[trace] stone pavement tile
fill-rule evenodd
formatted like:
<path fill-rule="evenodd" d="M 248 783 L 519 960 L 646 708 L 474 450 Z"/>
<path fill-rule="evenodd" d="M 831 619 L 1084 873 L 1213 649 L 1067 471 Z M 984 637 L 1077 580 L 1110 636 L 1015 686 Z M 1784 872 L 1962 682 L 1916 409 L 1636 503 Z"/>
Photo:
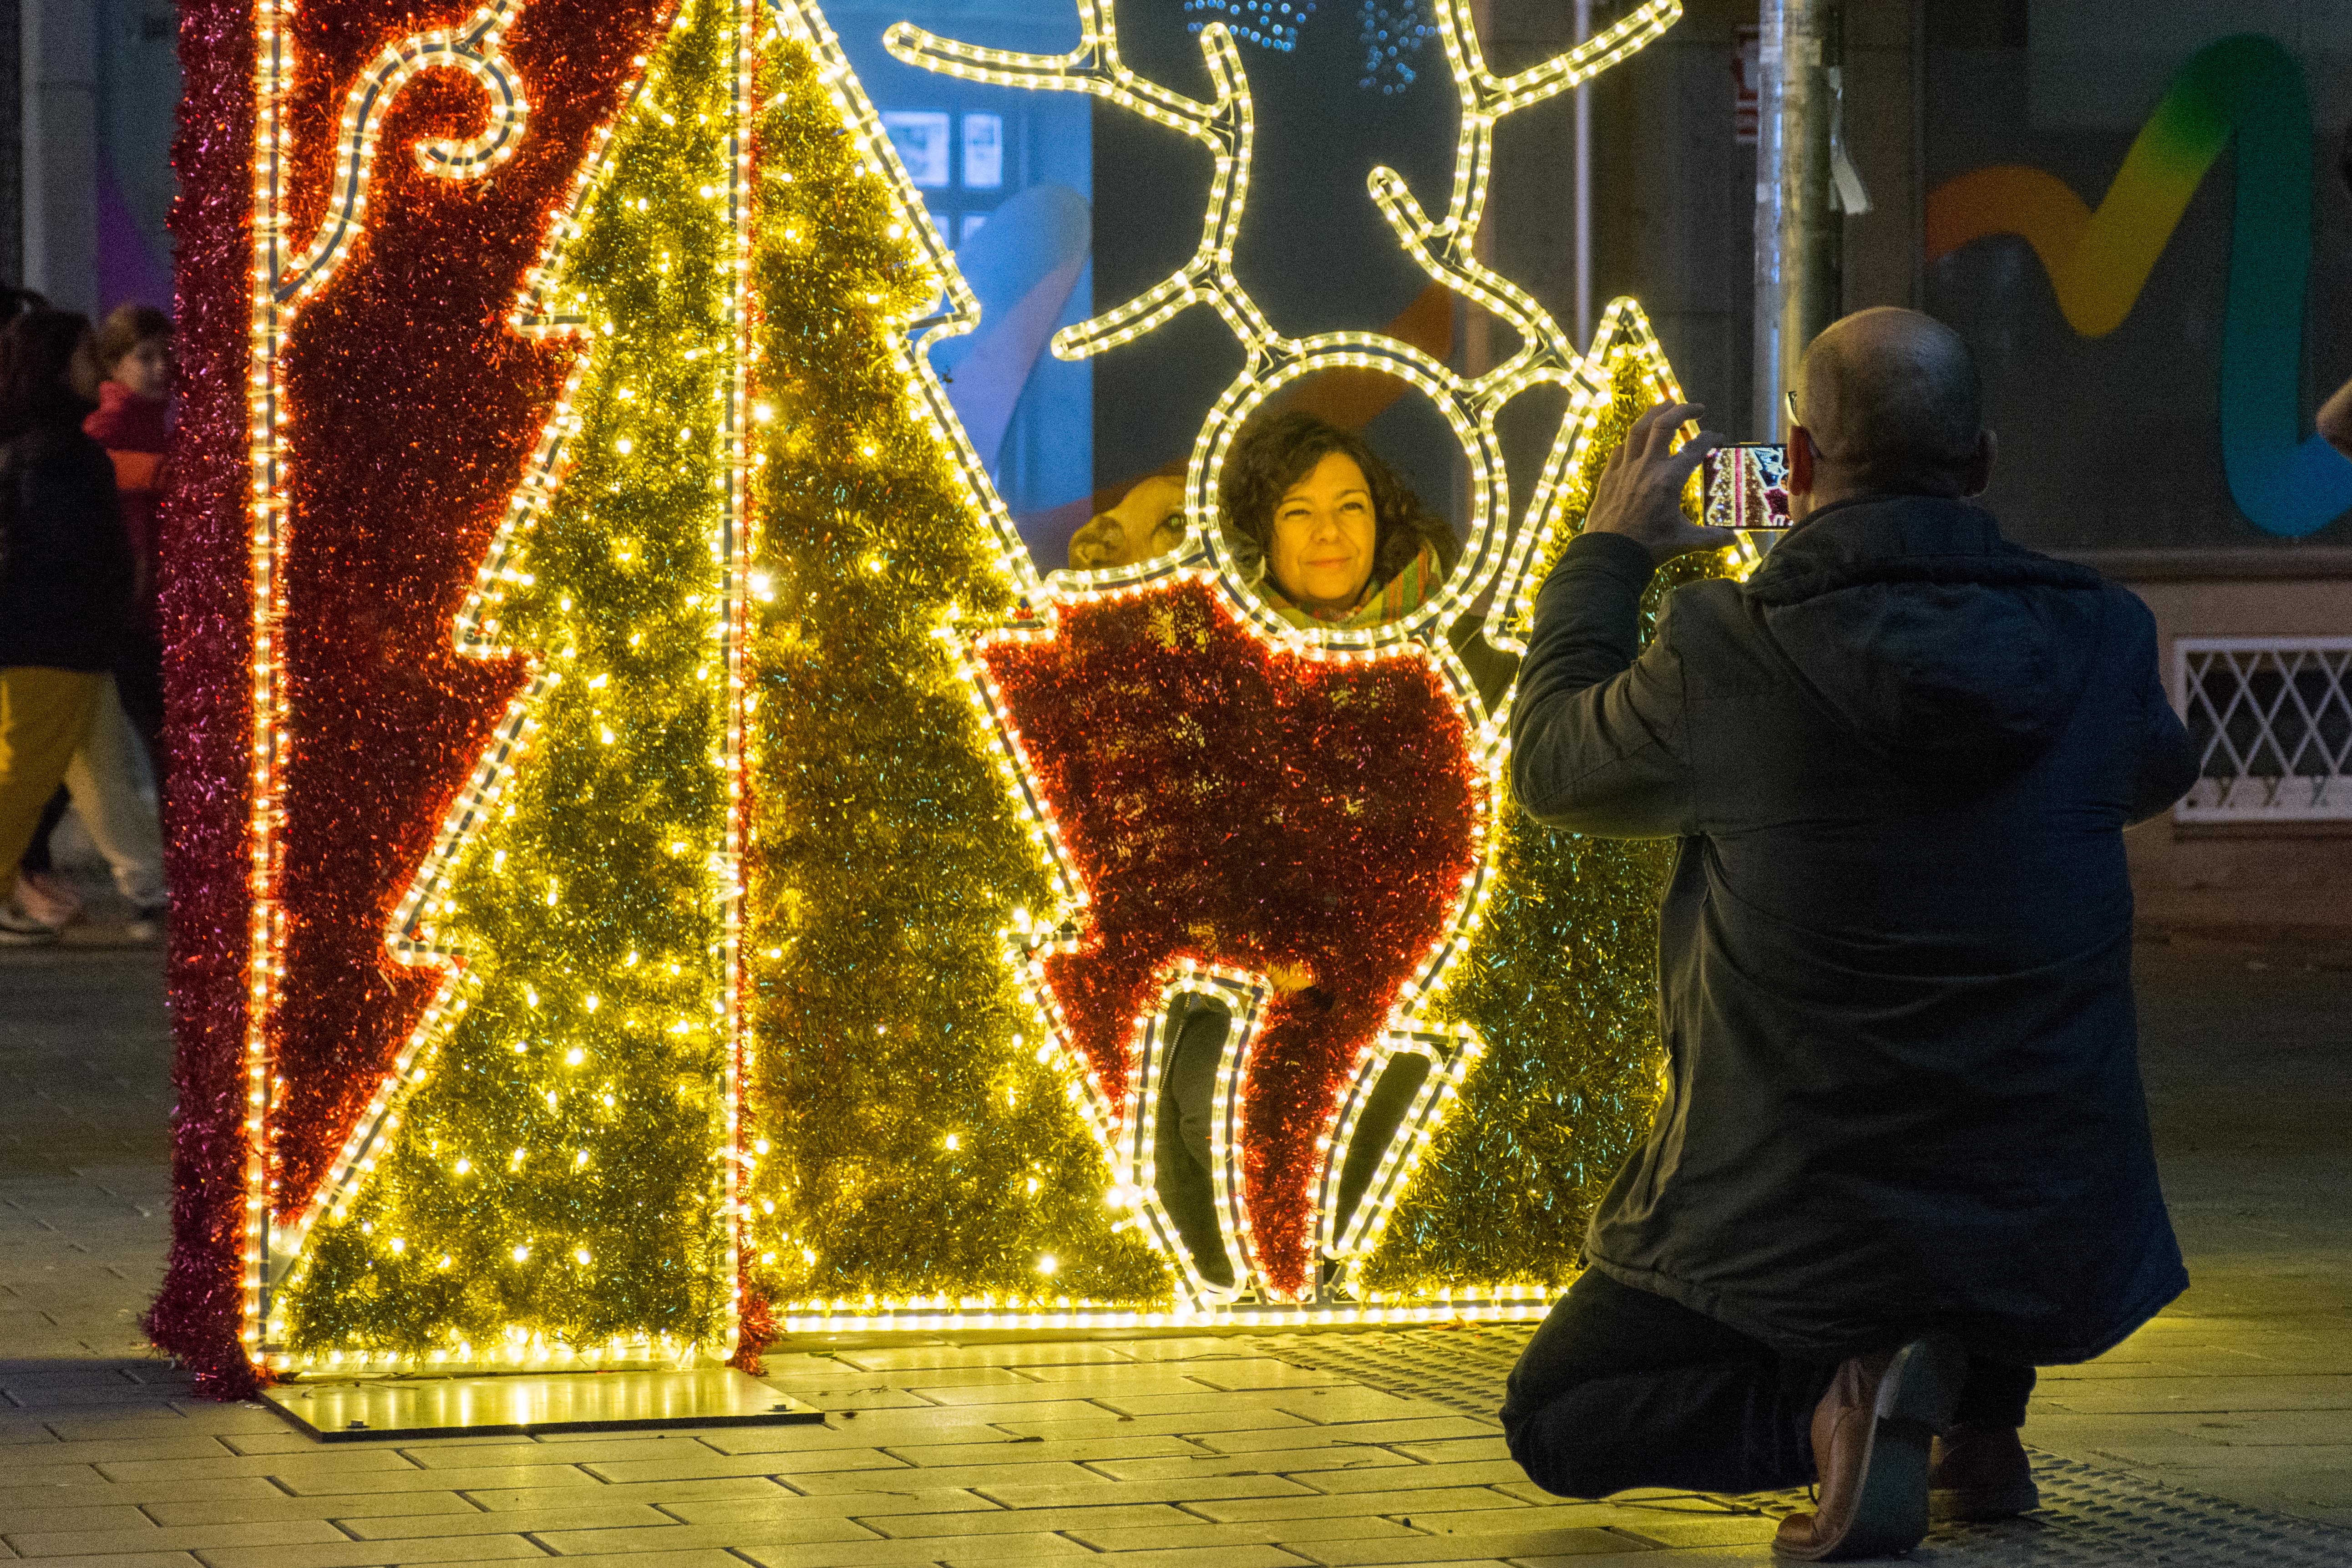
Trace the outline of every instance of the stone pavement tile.
<path fill-rule="evenodd" d="M 1490 1430 L 1476 1436 L 1461 1440 L 1429 1442 L 1404 1442 L 1395 1445 L 1400 1452 L 1427 1463 L 1447 1463 L 1510 1458 L 1507 1444 L 1502 1436 Z"/>
<path fill-rule="evenodd" d="M 846 1518 L 815 1517 L 737 1521 L 719 1525 L 699 1525 L 674 1522 L 650 1527 L 602 1530 L 540 1530 L 533 1536 L 560 1555 L 673 1551 L 704 1547 L 728 1549 L 766 1544 L 795 1544 L 815 1542 L 866 1542 L 881 1537 Z"/>
<path fill-rule="evenodd" d="M 423 1511 L 393 1515 L 343 1518 L 341 1522 L 345 1532 L 359 1539 L 389 1541 L 446 1536 L 604 1530 L 633 1526 L 648 1527 L 674 1525 L 677 1521 L 649 1504 L 608 1501 L 600 1497 L 564 1504 L 548 1504 L 536 1509 L 483 1512 Z"/>
<path fill-rule="evenodd" d="M 1186 1394 L 1111 1392 L 1075 1381 L 1048 1384 L 1030 1384 L 1019 1386 L 926 1387 L 919 1391 L 927 1399 L 941 1406 L 968 1406 L 992 1405 L 1066 1403 L 1074 1400 L 1095 1400 L 1124 1413 L 1137 1401 L 1151 1398 L 1200 1398 L 1211 1402 L 1222 1396 L 1197 1384 L 1186 1384 L 1197 1393 Z M 1104 1374 L 1129 1378 L 1155 1375 L 1155 1369 L 1102 1369 Z"/>
<path fill-rule="evenodd" d="M 44 1417 L 59 1436 L 68 1440 L 98 1440 L 118 1436 L 142 1437 L 163 1432 L 194 1432 L 215 1435 L 289 1431 L 289 1424 L 274 1412 L 255 1405 L 174 1399 L 154 1408 L 136 1410 L 114 1410 L 86 1415 L 79 1412 L 45 1413 Z"/>
<path fill-rule="evenodd" d="M 561 1559 L 545 1559 L 550 1562 L 560 1561 L 564 1568 L 744 1568 L 744 1559 L 714 1547 L 676 1552 L 600 1553 L 566 1556 Z M 442 1568 L 471 1568 L 476 1562 L 496 1562 L 503 1568 L 511 1559 L 462 1560 L 446 1564 Z"/>
<path fill-rule="evenodd" d="M 893 1539 L 971 1539 L 984 1535 L 1035 1531 L 1066 1533 L 1083 1541 L 1093 1529 L 1142 1531 L 1164 1539 L 1171 1531 L 1202 1528 L 1201 1521 L 1171 1506 L 1111 1503 L 1097 1507 L 1005 1510 L 978 1515 L 898 1515 L 866 1518 L 868 1527 Z"/>
<path fill-rule="evenodd" d="M 962 1346 L 939 1345 L 898 1348 L 848 1349 L 835 1352 L 837 1361 L 866 1370 L 909 1370 L 956 1367 L 1033 1367 L 1134 1363 L 1125 1347 L 1114 1342 L 1066 1342 Z"/>
<path fill-rule="evenodd" d="M 824 1424 L 742 1427 L 715 1431 L 701 1437 L 706 1446 L 720 1453 L 740 1454 L 811 1450 L 841 1447 L 868 1447 L 913 1442 L 979 1441 L 1001 1436 L 995 1426 L 982 1415 L 961 1410 L 925 1406 L 919 1409 L 885 1410 L 850 1417 L 836 1415 Z M 1090 1409 L 1094 1407 L 1073 1403 L 1071 1408 Z M 981 1406 L 978 1412 L 993 1411 L 994 1406 Z"/>
<path fill-rule="evenodd" d="M 1171 1531 L 1167 1525 L 1116 1528 L 1084 1525 L 1065 1526 L 1065 1533 L 1104 1552 L 1120 1553 L 1163 1545 L 1196 1548 L 1311 1542 L 1319 1539 L 1423 1539 L 1416 1531 L 1397 1522 L 1375 1518 L 1312 1518 L 1244 1523 L 1205 1523 L 1187 1519 L 1181 1531 Z"/>
<path fill-rule="evenodd" d="M 504 1537 L 461 1537 L 404 1542 L 394 1556 L 382 1543 L 351 1541 L 340 1544 L 240 1548 L 205 1551 L 202 1558 L 207 1568 L 371 1568 L 389 1563 L 414 1563 L 544 1557 L 543 1550 L 521 1536 Z"/>
<path fill-rule="evenodd" d="M 775 1391 L 827 1412 L 866 1411 L 887 1409 L 932 1409 L 935 1403 L 908 1389 L 845 1381 L 820 1385 L 770 1382 Z"/>
<path fill-rule="evenodd" d="M 143 1481 L 134 1486 L 100 1481 L 95 1489 L 81 1486 L 19 1485 L 15 1475 L 0 1473 L 0 1520 L 10 1516 L 15 1509 L 119 1505 L 138 1506 L 191 1499 L 205 1500 L 254 1497 L 283 1497 L 284 1493 L 264 1478 L 235 1478 L 215 1480 Z"/>
<path fill-rule="evenodd" d="M 1281 1427 L 1203 1436 L 1202 1445 L 1222 1452 L 1241 1453 L 1271 1448 L 1312 1447 L 1328 1443 L 1360 1442 L 1396 1445 L 1401 1452 L 1418 1453 L 1419 1447 L 1432 1441 L 1454 1438 L 1486 1438 L 1493 1429 L 1490 1425 L 1460 1415 L 1398 1421 L 1348 1422 L 1306 1428 Z"/>
<path fill-rule="evenodd" d="M 614 1485 L 596 1484 L 596 1496 L 589 1500 L 657 1504 L 667 1508 L 674 1502 L 707 1500 L 789 1498 L 794 1495 L 777 1481 L 763 1476 L 705 1478 L 680 1481 L 656 1481 Z M 545 1507 L 552 1495 L 570 1500 L 572 1493 L 552 1494 L 543 1488 L 496 1487 L 465 1491 L 465 1500 L 487 1510 L 497 1511 Z"/>
<path fill-rule="evenodd" d="M 1190 1510 L 1214 1521 L 1237 1522 L 1330 1516 L 1361 1517 L 1415 1516 L 1460 1510 L 1527 1511 L 1530 1505 L 1504 1496 L 1492 1488 L 1461 1487 L 1362 1492 L 1336 1495 L 1301 1491 L 1288 1495 L 1188 1501 Z M 1616 1512 L 1606 1505 L 1586 1505 L 1603 1516 L 1591 1522 L 1604 1522 Z M 1568 1522 L 1587 1522 L 1581 1518 Z"/>
<path fill-rule="evenodd" d="M 1086 1405 L 1087 1414 L 1045 1420 L 1011 1418 L 993 1424 L 1014 1436 L 1037 1436 L 1051 1441 L 1087 1436 L 1135 1436 L 1169 1434 L 1197 1437 L 1218 1433 L 1249 1433 L 1273 1439 L 1276 1435 L 1315 1429 L 1313 1423 L 1263 1408 L 1195 1412 L 1148 1416 L 1120 1415 L 1093 1405 Z"/>
<path fill-rule="evenodd" d="M 1643 1550 L 1639 1556 L 1626 1558 L 1622 1568 L 1786 1568 L 1787 1560 L 1776 1558 L 1768 1545 L 1745 1543 L 1714 1548 L 1677 1548 L 1660 1551 Z M 1591 1554 L 1512 1556 L 1508 1568 L 1597 1568 Z"/>
<path fill-rule="evenodd" d="M 1496 1486 L 1524 1479 L 1524 1473 L 1516 1463 L 1507 1460 L 1416 1466 L 1408 1473 L 1359 1470 L 1321 1472 L 1307 1476 L 1311 1484 L 1325 1491 L 1342 1492 L 1387 1489 L 1406 1485 L 1416 1487 L 1468 1486 L 1475 1487 Z"/>
<path fill-rule="evenodd" d="M 1034 1392 L 1002 1396 L 1028 1403 L 1040 1398 L 1081 1399 L 1214 1391 L 1199 1372 L 1202 1366 L 1234 1363 L 1175 1363 L 1027 1367 L 1022 1370 Z M 991 1396 L 991 1386 L 930 1385 L 909 1382 L 908 1387 L 943 1404 L 966 1405 L 983 1403 Z M 928 1374 L 908 1373 L 909 1379 Z"/>
<path fill-rule="evenodd" d="M 535 1510 L 551 1502 L 657 1502 L 663 1507 L 706 1498 L 792 1498 L 782 1482 L 761 1477 L 703 1477 L 700 1481 L 634 1481 L 626 1486 L 608 1486 L 590 1479 L 596 1492 L 585 1499 L 577 1493 L 552 1493 L 542 1486 L 490 1486 L 480 1490 L 466 1490 L 466 1501 L 495 1514 L 502 1510 Z"/>
<path fill-rule="evenodd" d="M 880 1469 L 907 1472 L 912 1468 L 873 1448 L 855 1448 L 725 1456 L 698 1445 L 678 1444 L 679 1452 L 659 1458 L 634 1459 L 591 1464 L 583 1468 L 600 1479 L 615 1483 L 753 1475 L 796 1475 Z"/>
<path fill-rule="evenodd" d="M 507 1437 L 487 1444 L 459 1444 L 440 1440 L 400 1445 L 400 1450 L 415 1463 L 427 1469 L 548 1464 L 598 1464 L 646 1459 L 657 1460 L 688 1457 L 680 1450 L 691 1447 L 697 1458 L 709 1452 L 690 1438 L 669 1436 L 626 1436 L 605 1434 L 602 1442 L 548 1444 Z"/>
<path fill-rule="evenodd" d="M 144 1516 L 162 1526 L 239 1523 L 282 1520 L 355 1520 L 388 1515 L 454 1514 L 473 1517 L 480 1510 L 455 1493 L 415 1492 L 342 1494 L 289 1497 L 271 1488 L 268 1496 L 154 1502 L 143 1505 Z M 531 1495 L 543 1500 L 544 1492 Z"/>
<path fill-rule="evenodd" d="M 1118 1552 L 1104 1568 L 1303 1568 L 1314 1560 L 1271 1545 L 1244 1545 L 1238 1546 L 1170 1547 L 1158 1550 L 1136 1550 Z"/>
<path fill-rule="evenodd" d="M 932 1468 L 955 1465 L 1110 1461 L 1159 1457 L 1197 1458 L 1201 1450 L 1179 1437 L 1168 1434 L 1047 1441 L 1041 1438 L 999 1437 L 990 1442 L 919 1445 L 890 1445 L 887 1452 L 919 1467 Z"/>
<path fill-rule="evenodd" d="M 736 1554 L 765 1568 L 897 1568 L 945 1561 L 952 1568 L 976 1563 L 1024 1563 L 1044 1559 L 1096 1558 L 1085 1548 L 1059 1535 L 1039 1533 L 974 1538 L 966 1542 L 898 1541 L 802 1545 L 752 1545 L 740 1548 Z"/>
<path fill-rule="evenodd" d="M 835 1380 L 845 1386 L 869 1385 L 924 1392 L 945 1389 L 974 1391 L 974 1403 L 990 1388 L 1026 1388 L 1035 1385 L 1032 1377 L 993 1365 L 887 1372 L 868 1372 L 844 1368 Z M 790 1392 L 791 1382 L 782 1384 Z M 765 1381 L 775 1383 L 780 1380 L 771 1377 Z"/>
<path fill-rule="evenodd" d="M 95 1465 L 113 1465 L 150 1459 L 165 1460 L 230 1458 L 236 1457 L 216 1436 L 198 1433 L 135 1438 L 111 1437 L 92 1441 L 68 1441 L 39 1452 L 37 1463 L 76 1462 Z"/>
<path fill-rule="evenodd" d="M 900 1493 L 849 1492 L 800 1496 L 777 1488 L 772 1497 L 717 1499 L 665 1503 L 664 1511 L 688 1523 L 720 1525 L 740 1521 L 820 1516 L 868 1520 L 905 1514 L 938 1515 L 1003 1512 L 999 1504 L 962 1488 Z"/>
<path fill-rule="evenodd" d="M 147 1524 L 140 1528 L 52 1532 L 8 1531 L 6 1541 L 23 1556 L 30 1558 L 159 1551 L 184 1551 L 206 1553 L 229 1549 L 347 1542 L 349 1537 L 326 1521 L 280 1521 L 247 1523 L 167 1527 Z"/>
<path fill-rule="evenodd" d="M 125 1504 L 100 1504 L 96 1506 L 15 1509 L 0 1509 L 0 1539 L 24 1533 L 148 1529 L 157 1522 L 135 1507 Z"/>
<path fill-rule="evenodd" d="M 1309 1420 L 1318 1419 L 1313 1414 L 1284 1408 L 1296 1403 L 1289 1390 L 1239 1394 L 1225 1393 L 1196 1384 L 1191 1393 L 1107 1395 L 1099 1394 L 1087 1394 L 1096 1406 L 1119 1415 L 1151 1415 L 1233 1411 L 1254 1408 L 1303 1415 Z M 1440 1407 L 1431 1406 L 1431 1413 L 1450 1415 Z M 1381 1415 L 1392 1415 L 1400 1412 L 1383 1410 Z M 1335 1418 L 1377 1418 L 1339 1416 Z"/>
<path fill-rule="evenodd" d="M 162 1393 L 157 1388 L 124 1382 L 113 1384 L 93 1384 L 50 1385 L 24 1388 L 7 1387 L 1 1391 L 9 1404 L 21 1410 L 44 1412 L 110 1405 L 153 1405 L 162 1402 Z"/>
<path fill-rule="evenodd" d="M 1139 1339 L 1119 1342 L 1121 1350 L 1137 1362 L 1165 1362 L 1196 1359 L 1213 1359 L 1247 1353 L 1253 1343 L 1241 1336 L 1196 1336 Z"/>
<path fill-rule="evenodd" d="M 1441 1563 L 1481 1557 L 1516 1559 L 1538 1555 L 1586 1557 L 1649 1550 L 1646 1543 L 1595 1528 L 1567 1528 L 1514 1532 L 1498 1531 L 1489 1536 L 1421 1536 L 1411 1539 L 1320 1540 L 1296 1543 L 1295 1550 L 1331 1568 L 1365 1568 L 1369 1565 Z"/>
<path fill-rule="evenodd" d="M 888 1471 L 866 1471 L 793 1476 L 790 1484 L 797 1490 L 810 1494 L 865 1491 L 891 1492 L 968 1489 L 992 1495 L 999 1487 L 1020 1484 L 1087 1483 L 1108 1485 L 1108 1479 L 1094 1470 L 1069 1462 L 1043 1462 L 1033 1465 L 988 1465 L 919 1468 L 907 1467 Z"/>
<path fill-rule="evenodd" d="M 80 1555 L 43 1559 L 41 1568 L 207 1568 L 196 1557 L 183 1552 L 138 1552 L 95 1556 Z"/>
<path fill-rule="evenodd" d="M 2050 1400 L 2057 1408 L 2078 1413 L 2126 1414 L 2149 1412 L 2231 1412 L 2307 1409 L 2352 1410 L 2352 1375 L 2274 1377 L 2152 1377 L 2073 1384 Z"/>
<path fill-rule="evenodd" d="M 300 1456 L 224 1457 L 174 1459 L 131 1460 L 102 1465 L 102 1474 L 115 1482 L 135 1482 L 149 1479 L 186 1481 L 261 1476 L 279 1479 L 347 1477 L 359 1474 L 415 1476 L 423 1473 L 397 1452 L 383 1448 L 349 1445 L 320 1447 Z M 355 1489 L 348 1482 L 332 1489 Z"/>
<path fill-rule="evenodd" d="M 1356 1386 L 1356 1380 L 1347 1374 L 1296 1365 L 1271 1359 L 1194 1361 L 1182 1363 L 1187 1375 L 1222 1390 L 1240 1392 L 1333 1385 Z"/>
<path fill-rule="evenodd" d="M 1730 1515 L 1708 1518 L 1692 1516 L 1666 1517 L 1655 1511 L 1623 1520 L 1612 1526 L 1618 1532 L 1644 1539 L 1666 1547 L 1712 1546 L 1770 1542 L 1777 1530 L 1777 1521 L 1767 1518 Z"/>
<path fill-rule="evenodd" d="M 319 1449 L 320 1439 L 286 1426 L 278 1431 L 226 1433 L 217 1438 L 229 1451 L 243 1456 L 313 1452 Z"/>
<path fill-rule="evenodd" d="M 1449 1406 L 1428 1400 L 1408 1398 L 1361 1386 L 1340 1385 L 1326 1388 L 1312 1388 L 1281 1391 L 1268 1401 L 1276 1409 L 1320 1423 L 1447 1417 L 1461 1414 Z M 1266 1397 L 1263 1394 L 1234 1394 L 1231 1398 Z"/>
<path fill-rule="evenodd" d="M 988 1487 L 982 1494 L 1012 1509 L 1045 1508 L 1077 1504 L 1167 1502 L 1183 1503 L 1198 1513 L 1206 1505 L 1230 1500 L 1318 1500 L 1322 1495 L 1278 1476 L 1256 1474 L 1180 1478 L 1167 1480 L 1114 1482 L 1090 1472 L 1080 1472 L 1088 1478 L 1085 1482 L 1045 1485 L 1020 1484 Z"/>
<path fill-rule="evenodd" d="M 87 1486 L 105 1484 L 107 1478 L 90 1467 L 79 1465 L 13 1464 L 5 1479 L 10 1488 Z"/>
<path fill-rule="evenodd" d="M 1234 1456 L 1207 1456 L 1104 1461 L 1090 1467 L 1113 1479 L 1155 1479 L 1223 1473 L 1297 1474 L 1316 1471 L 1315 1485 L 1325 1486 L 1324 1474 L 1410 1467 L 1412 1462 L 1386 1449 L 1370 1446 L 1337 1445 L 1319 1448 L 1271 1450 Z"/>
<path fill-rule="evenodd" d="M 552 1465 L 432 1470 L 405 1467 L 362 1472 L 306 1469 L 289 1463 L 267 1473 L 285 1490 L 296 1495 L 349 1493 L 363 1488 L 370 1492 L 391 1493 L 402 1491 L 467 1493 L 499 1489 L 594 1488 L 604 1484 L 598 1478 L 574 1467 Z"/>

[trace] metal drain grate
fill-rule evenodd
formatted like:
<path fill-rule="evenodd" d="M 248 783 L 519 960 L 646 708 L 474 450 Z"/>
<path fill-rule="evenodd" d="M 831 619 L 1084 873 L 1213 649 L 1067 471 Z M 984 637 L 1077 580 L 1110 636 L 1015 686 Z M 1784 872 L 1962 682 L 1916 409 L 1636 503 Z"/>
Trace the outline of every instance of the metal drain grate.
<path fill-rule="evenodd" d="M 1992 1525 L 1938 1525 L 1904 1561 L 1934 1568 L 2046 1568 L 2054 1564 L 2097 1568 L 2344 1568 L 2352 1563 L 2352 1531 L 2244 1507 L 2226 1500 L 2033 1451 L 2034 1472 L 2043 1504 L 2033 1514 Z M 1419 1397 L 1490 1420 L 1499 1405 L 1504 1381 L 1533 1327 L 1466 1325 L 1456 1328 L 1342 1334 L 1263 1336 L 1256 1342 L 1269 1354 L 1299 1365 L 1342 1373 L 1386 1392 Z M 1775 1518 L 1810 1506 L 1802 1491 L 1717 1500 L 1731 1510 Z"/>

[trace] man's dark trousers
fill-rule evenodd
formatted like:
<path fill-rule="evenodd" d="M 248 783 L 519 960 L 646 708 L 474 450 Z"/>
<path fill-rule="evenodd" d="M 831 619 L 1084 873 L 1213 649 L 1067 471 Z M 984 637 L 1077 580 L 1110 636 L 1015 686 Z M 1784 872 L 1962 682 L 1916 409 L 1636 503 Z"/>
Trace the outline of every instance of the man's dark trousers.
<path fill-rule="evenodd" d="M 1735 1494 L 1799 1486 L 1816 1480 L 1810 1435 L 1812 1414 L 1836 1371 L 1836 1358 L 1783 1357 L 1761 1342 L 1666 1298 L 1627 1286 L 1590 1268 L 1552 1308 L 1509 1376 L 1501 1418 L 1511 1454 L 1537 1484 L 1555 1495 L 1596 1499 L 1636 1486 L 1669 1487 Z M 1959 1421 L 2022 1426 L 2034 1368 L 1972 1360 L 1957 1417 Z"/>

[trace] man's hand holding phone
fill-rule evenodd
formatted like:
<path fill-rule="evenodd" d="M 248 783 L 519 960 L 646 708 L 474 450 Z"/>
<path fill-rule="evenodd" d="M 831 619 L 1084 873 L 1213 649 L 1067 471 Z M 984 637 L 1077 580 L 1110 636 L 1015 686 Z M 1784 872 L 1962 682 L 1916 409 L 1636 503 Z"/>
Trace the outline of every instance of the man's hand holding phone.
<path fill-rule="evenodd" d="M 1595 483 L 1584 531 L 1622 534 L 1645 547 L 1657 565 L 1689 552 L 1727 548 L 1738 540 L 1734 530 L 1699 526 L 1690 521 L 1682 510 L 1682 495 L 1691 476 L 1722 442 L 1716 437 L 1702 432 L 1677 448 L 1673 444 L 1677 428 L 1703 412 L 1699 405 L 1662 404 L 1648 409 L 1637 419 Z"/>

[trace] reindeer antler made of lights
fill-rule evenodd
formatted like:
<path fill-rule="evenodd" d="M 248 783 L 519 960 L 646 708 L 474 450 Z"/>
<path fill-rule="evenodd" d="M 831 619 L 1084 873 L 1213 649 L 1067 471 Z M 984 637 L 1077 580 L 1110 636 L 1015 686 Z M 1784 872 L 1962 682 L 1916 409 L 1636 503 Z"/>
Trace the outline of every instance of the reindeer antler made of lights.
<path fill-rule="evenodd" d="M 1607 361 L 1614 352 L 1647 347 L 1648 330 L 1633 309 L 1612 310 L 1589 353 L 1580 354 L 1549 311 L 1477 258 L 1475 247 L 1491 178 L 1495 129 L 1504 117 L 1584 82 L 1656 38 L 1681 16 L 1681 0 L 1650 0 L 1599 35 L 1526 71 L 1501 77 L 1487 67 L 1471 16 L 1471 0 L 1435 0 L 1434 18 L 1461 103 L 1461 127 L 1444 216 L 1433 219 L 1395 170 L 1379 165 L 1367 176 L 1370 196 L 1409 255 L 1433 279 L 1493 313 L 1517 333 L 1518 348 L 1493 369 L 1467 377 L 1409 343 L 1378 332 L 1339 332 L 1293 339 L 1276 330 L 1233 268 L 1253 162 L 1254 113 L 1245 72 L 1229 28 L 1213 22 L 1198 35 L 1215 94 L 1205 103 L 1136 75 L 1118 58 L 1113 0 L 1079 0 L 1079 46 L 1058 56 L 978 48 L 900 22 L 885 33 L 885 47 L 905 64 L 1006 87 L 1087 92 L 1180 131 L 1209 149 L 1215 161 L 1200 243 L 1185 264 L 1133 299 L 1054 335 L 1056 356 L 1081 360 L 1152 331 L 1196 302 L 1213 307 L 1244 351 L 1245 364 L 1204 419 L 1189 467 L 1186 493 L 1198 542 L 1247 619 L 1266 636 L 1349 648 L 1398 641 L 1459 613 L 1489 586 L 1498 587 L 1487 626 L 1506 638 L 1538 543 L 1580 447 L 1589 408 L 1608 395 Z M 1374 630 L 1304 632 L 1283 622 L 1248 593 L 1214 526 L 1215 479 L 1228 447 L 1251 413 L 1280 386 L 1307 374 L 1339 368 L 1370 370 L 1409 382 L 1433 400 L 1459 439 L 1472 469 L 1468 547 L 1443 592 L 1405 619 Z M 1572 398 L 1520 528 L 1507 531 L 1509 485 L 1494 422 L 1511 399 L 1539 383 L 1566 387 Z M 1108 586 L 1129 570 L 1071 575 L 1083 587 Z"/>

